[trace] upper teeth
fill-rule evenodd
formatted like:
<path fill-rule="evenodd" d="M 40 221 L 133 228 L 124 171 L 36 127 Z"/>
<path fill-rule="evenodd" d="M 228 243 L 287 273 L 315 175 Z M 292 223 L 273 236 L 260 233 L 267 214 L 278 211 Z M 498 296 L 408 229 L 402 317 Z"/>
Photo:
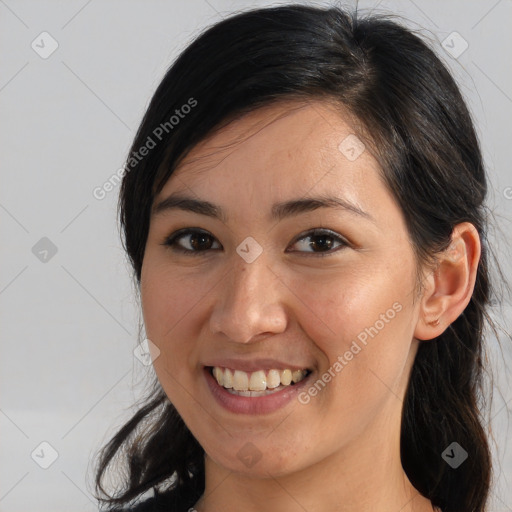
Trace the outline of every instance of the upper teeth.
<path fill-rule="evenodd" d="M 229 389 L 233 389 L 239 391 L 262 391 L 268 389 L 273 389 L 281 385 L 288 385 L 292 382 L 296 383 L 302 380 L 307 374 L 308 370 L 294 370 L 286 369 L 282 370 L 272 369 L 267 371 L 263 370 L 259 370 L 251 373 L 239 370 L 230 370 L 229 368 L 213 367 L 213 374 L 219 385 Z"/>

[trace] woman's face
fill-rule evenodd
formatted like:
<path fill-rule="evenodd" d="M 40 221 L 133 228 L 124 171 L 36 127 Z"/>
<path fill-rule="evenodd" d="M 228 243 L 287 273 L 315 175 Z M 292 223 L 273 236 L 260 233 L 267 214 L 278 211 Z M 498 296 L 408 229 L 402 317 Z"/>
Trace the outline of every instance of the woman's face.
<path fill-rule="evenodd" d="M 398 451 L 402 400 L 417 347 L 414 333 L 419 314 L 415 293 L 416 265 L 402 213 L 381 180 L 379 166 L 334 107 L 320 101 L 307 104 L 285 102 L 261 109 L 236 120 L 194 148 L 156 197 L 142 269 L 141 294 L 147 337 L 160 351 L 153 364 L 164 390 L 212 462 L 232 471 L 263 475 L 282 475 L 306 468 L 325 459 L 355 455 L 372 458 L 385 442 Z"/>

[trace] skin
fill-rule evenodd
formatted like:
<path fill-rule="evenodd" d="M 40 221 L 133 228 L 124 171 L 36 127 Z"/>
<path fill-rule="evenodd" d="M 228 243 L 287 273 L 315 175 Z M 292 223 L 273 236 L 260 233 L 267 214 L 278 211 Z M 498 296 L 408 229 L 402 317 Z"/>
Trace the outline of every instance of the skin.
<path fill-rule="evenodd" d="M 352 162 L 337 147 L 353 130 L 347 116 L 321 100 L 307 103 L 283 102 L 252 112 L 222 128 L 193 149 L 165 185 L 154 204 L 177 192 L 216 204 L 225 210 L 226 219 L 220 220 L 181 209 L 167 210 L 152 216 L 141 276 L 141 297 L 147 336 L 154 344 L 154 367 L 162 387 L 206 453 L 206 491 L 195 507 L 198 512 L 278 510 L 282 512 L 314 511 L 432 511 L 432 504 L 414 489 L 401 467 L 399 451 L 400 421 L 404 394 L 420 340 L 429 340 L 441 334 L 462 312 L 472 296 L 480 250 L 478 234 L 470 223 L 459 224 L 453 232 L 454 248 L 440 255 L 435 269 L 423 269 L 424 288 L 417 288 L 417 264 L 401 211 L 380 177 L 380 168 L 368 149 Z M 344 354 L 362 331 L 373 325 L 397 302 L 401 308 L 307 405 L 295 400 L 275 412 L 255 416 L 228 412 L 215 402 L 204 380 L 202 365 L 213 357 L 271 357 L 313 369 L 315 382 Z M 323 194 L 340 197 L 366 212 L 371 218 L 340 209 L 321 208 L 277 221 L 268 218 L 273 203 Z M 197 253 L 184 255 L 163 244 L 172 233 L 185 227 L 202 229 L 212 236 L 201 246 L 188 234 L 176 244 Z M 235 250 L 250 235 L 264 250 L 259 257 L 249 264 Z M 307 238 L 313 228 L 328 228 L 347 241 L 345 247 L 334 237 L 328 253 L 318 237 Z M 236 455 L 247 443 L 262 457 L 249 468 Z"/>

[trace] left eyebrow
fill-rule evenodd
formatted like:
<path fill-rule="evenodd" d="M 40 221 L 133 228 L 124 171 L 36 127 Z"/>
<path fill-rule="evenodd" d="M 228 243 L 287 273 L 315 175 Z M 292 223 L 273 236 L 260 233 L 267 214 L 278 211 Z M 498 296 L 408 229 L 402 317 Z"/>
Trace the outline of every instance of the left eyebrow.
<path fill-rule="evenodd" d="M 312 211 L 321 208 L 332 208 L 352 213 L 375 222 L 373 218 L 369 213 L 364 211 L 360 208 L 344 199 L 337 197 L 324 196 L 320 197 L 307 197 L 275 204 L 272 208 L 272 213 L 271 218 L 279 221 L 285 218 L 295 215 Z"/>
<path fill-rule="evenodd" d="M 345 211 L 367 219 L 375 223 L 375 219 L 368 213 L 344 199 L 338 197 L 324 196 L 318 197 L 307 197 L 296 199 L 274 204 L 271 209 L 270 219 L 280 221 L 286 218 L 297 215 L 310 212 L 322 208 L 332 208 Z M 226 222 L 227 216 L 221 207 L 210 202 L 178 194 L 173 194 L 154 205 L 152 214 L 157 215 L 169 210 L 178 209 L 195 213 L 211 217 Z"/>

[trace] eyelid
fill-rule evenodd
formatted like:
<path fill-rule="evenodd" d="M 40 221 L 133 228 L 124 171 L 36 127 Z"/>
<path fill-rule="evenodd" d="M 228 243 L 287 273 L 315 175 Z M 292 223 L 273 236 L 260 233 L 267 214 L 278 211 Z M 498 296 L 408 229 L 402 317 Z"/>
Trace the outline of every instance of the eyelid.
<path fill-rule="evenodd" d="M 183 248 L 176 243 L 178 239 L 186 235 L 197 234 L 204 234 L 209 236 L 222 246 L 218 240 L 208 231 L 201 228 L 193 227 L 186 227 L 178 230 L 174 232 L 169 236 L 166 237 L 161 245 L 166 246 L 170 249 L 177 252 L 185 254 L 194 256 L 199 255 L 204 255 L 209 251 L 219 249 L 210 249 L 203 251 L 195 251 Z"/>
<path fill-rule="evenodd" d="M 352 247 L 352 245 L 347 239 L 331 229 L 318 227 L 306 230 L 296 236 L 290 245 L 294 245 L 299 241 L 304 238 L 315 236 L 328 235 L 342 245 L 334 250 L 316 252 L 312 251 L 290 251 L 286 250 L 287 253 L 292 252 L 307 254 L 313 257 L 324 256 L 328 256 L 346 247 Z M 182 236 L 194 234 L 204 234 L 210 237 L 219 244 L 222 249 L 222 244 L 217 240 L 215 236 L 208 231 L 201 228 L 191 227 L 186 227 L 178 230 L 166 237 L 161 245 L 167 246 L 174 251 L 192 255 L 204 255 L 208 252 L 214 250 L 219 250 L 218 248 L 214 249 L 208 249 L 201 251 L 195 251 L 183 248 L 175 243 Z"/>
<path fill-rule="evenodd" d="M 303 238 L 309 236 L 313 236 L 328 235 L 346 245 L 351 245 L 349 241 L 344 237 L 338 233 L 330 229 L 326 228 L 312 228 L 301 233 L 296 237 L 292 243 L 295 243 Z"/>
<path fill-rule="evenodd" d="M 328 257 L 347 247 L 352 247 L 352 244 L 344 237 L 338 233 L 328 228 L 312 228 L 301 233 L 295 238 L 291 245 L 293 245 L 304 238 L 316 236 L 327 235 L 341 245 L 339 247 L 326 251 L 321 251 L 317 252 L 311 251 L 289 251 L 288 249 L 284 252 L 291 253 L 289 252 L 305 254 L 309 257 Z"/>

